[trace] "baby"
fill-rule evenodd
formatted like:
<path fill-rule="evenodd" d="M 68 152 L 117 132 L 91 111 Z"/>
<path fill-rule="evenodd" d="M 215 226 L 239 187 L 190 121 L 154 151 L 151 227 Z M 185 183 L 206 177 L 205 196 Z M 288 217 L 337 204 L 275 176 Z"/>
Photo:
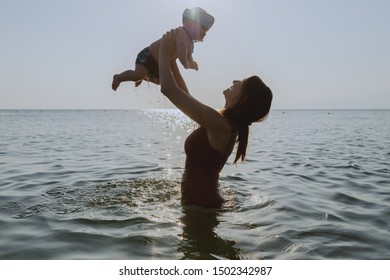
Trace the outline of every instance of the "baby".
<path fill-rule="evenodd" d="M 172 59 L 174 60 L 178 58 L 185 69 L 191 69 L 198 70 L 198 64 L 193 60 L 192 55 L 195 41 L 203 41 L 207 31 L 211 28 L 214 22 L 214 17 L 201 8 L 196 7 L 191 9 L 186 9 L 183 13 L 183 26 L 176 28 L 176 55 Z M 130 81 L 135 81 L 135 86 L 139 86 L 142 82 L 142 80 L 147 80 L 159 84 L 159 67 L 158 63 L 159 57 L 159 50 L 161 39 L 159 39 L 141 51 L 137 56 L 134 70 L 127 70 L 119 74 L 114 75 L 112 84 L 112 88 L 115 92 L 121 82 Z"/>

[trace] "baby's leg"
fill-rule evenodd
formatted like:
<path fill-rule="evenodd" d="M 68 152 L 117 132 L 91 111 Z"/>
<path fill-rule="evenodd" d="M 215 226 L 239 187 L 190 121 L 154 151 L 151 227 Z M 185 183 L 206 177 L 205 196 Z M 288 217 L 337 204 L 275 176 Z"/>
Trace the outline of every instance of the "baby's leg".
<path fill-rule="evenodd" d="M 112 88 L 115 92 L 119 86 L 121 82 L 129 81 L 133 81 L 136 82 L 140 80 L 142 81 L 148 74 L 146 67 L 140 64 L 136 64 L 135 70 L 127 70 L 119 74 L 114 75 L 112 84 Z"/>

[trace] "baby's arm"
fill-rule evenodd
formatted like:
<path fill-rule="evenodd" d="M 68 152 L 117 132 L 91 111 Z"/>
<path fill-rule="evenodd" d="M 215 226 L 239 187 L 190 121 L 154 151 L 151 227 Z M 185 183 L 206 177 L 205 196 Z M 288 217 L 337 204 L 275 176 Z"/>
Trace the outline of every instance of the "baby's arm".
<path fill-rule="evenodd" d="M 190 67 L 188 60 L 188 55 L 187 36 L 186 31 L 182 28 L 178 28 L 178 32 L 176 36 L 176 44 L 177 54 L 180 61 L 184 68 L 187 69 Z"/>

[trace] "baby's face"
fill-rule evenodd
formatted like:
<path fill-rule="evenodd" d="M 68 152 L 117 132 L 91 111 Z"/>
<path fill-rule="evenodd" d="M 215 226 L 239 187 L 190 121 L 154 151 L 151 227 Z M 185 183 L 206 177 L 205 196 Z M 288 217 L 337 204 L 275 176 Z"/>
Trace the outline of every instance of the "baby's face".
<path fill-rule="evenodd" d="M 186 25 L 187 30 L 190 32 L 192 38 L 196 41 L 203 41 L 205 36 L 206 36 L 207 31 L 208 31 L 206 27 L 199 23 L 195 21 L 188 21 Z"/>

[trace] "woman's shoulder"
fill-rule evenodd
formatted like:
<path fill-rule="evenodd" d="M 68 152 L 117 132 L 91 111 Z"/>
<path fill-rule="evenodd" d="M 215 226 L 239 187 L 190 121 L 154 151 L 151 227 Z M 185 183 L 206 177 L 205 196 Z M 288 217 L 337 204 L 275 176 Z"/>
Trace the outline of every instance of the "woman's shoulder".
<path fill-rule="evenodd" d="M 218 128 L 212 129 L 205 129 L 207 130 L 207 134 L 210 145 L 217 151 L 221 153 L 225 153 L 229 146 L 230 146 L 232 137 L 236 134 L 234 129 L 229 120 L 225 117 L 221 116 L 220 122 L 220 126 Z"/>

